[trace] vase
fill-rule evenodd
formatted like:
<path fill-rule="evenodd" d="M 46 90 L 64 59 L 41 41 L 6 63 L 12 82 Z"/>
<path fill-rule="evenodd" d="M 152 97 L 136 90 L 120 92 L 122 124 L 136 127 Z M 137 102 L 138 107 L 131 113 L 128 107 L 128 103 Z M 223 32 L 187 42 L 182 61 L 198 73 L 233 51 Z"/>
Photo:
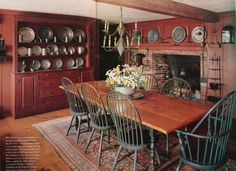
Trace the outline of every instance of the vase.
<path fill-rule="evenodd" d="M 134 94 L 135 90 L 133 88 L 127 87 L 115 87 L 115 89 L 114 90 L 123 94 L 127 96 L 129 96 L 133 94 Z"/>

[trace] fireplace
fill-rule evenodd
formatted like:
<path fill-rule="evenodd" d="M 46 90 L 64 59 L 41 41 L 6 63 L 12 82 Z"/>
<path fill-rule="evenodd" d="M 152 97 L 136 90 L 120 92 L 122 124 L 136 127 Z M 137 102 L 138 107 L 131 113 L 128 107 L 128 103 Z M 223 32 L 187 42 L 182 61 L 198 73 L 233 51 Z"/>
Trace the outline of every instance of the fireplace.
<path fill-rule="evenodd" d="M 141 53 L 146 54 L 142 61 L 143 67 L 143 73 L 149 73 L 154 75 L 160 80 L 161 84 L 166 80 L 173 77 L 181 78 L 185 80 L 190 84 L 193 94 L 195 96 L 197 91 L 198 95 L 200 92 L 200 101 L 205 103 L 207 91 L 207 83 L 206 79 L 207 75 L 207 55 L 206 51 L 188 51 L 182 50 L 184 51 L 166 50 L 136 50 L 131 52 L 129 56 L 131 60 L 131 56 L 137 53 Z"/>
<path fill-rule="evenodd" d="M 200 56 L 186 55 L 165 55 L 162 57 L 166 58 L 169 65 L 171 76 L 171 77 L 180 78 L 181 78 L 187 81 L 190 85 L 193 92 L 195 92 L 195 90 L 199 90 L 200 92 Z"/>

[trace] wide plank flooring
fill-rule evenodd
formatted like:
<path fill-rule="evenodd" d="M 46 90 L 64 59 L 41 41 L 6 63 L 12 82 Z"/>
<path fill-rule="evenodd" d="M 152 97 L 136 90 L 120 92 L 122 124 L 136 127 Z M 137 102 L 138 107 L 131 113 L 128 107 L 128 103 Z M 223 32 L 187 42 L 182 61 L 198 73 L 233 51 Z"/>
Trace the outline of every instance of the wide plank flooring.
<path fill-rule="evenodd" d="M 0 158 L 1 166 L 0 170 L 5 170 L 3 165 L 5 156 L 4 155 L 5 138 L 6 136 L 27 137 L 31 136 L 36 137 L 40 137 L 40 157 L 38 161 L 37 166 L 38 170 L 51 171 L 59 171 L 57 170 L 69 171 L 71 170 L 63 161 L 59 156 L 52 146 L 48 143 L 34 127 L 32 127 L 33 124 L 66 116 L 70 116 L 69 110 L 67 109 L 62 109 L 64 110 L 53 111 L 55 112 L 50 112 L 33 116 L 15 120 L 14 118 L 10 116 L 2 119 L 0 119 Z"/>
<path fill-rule="evenodd" d="M 3 170 L 3 165 L 5 156 L 4 155 L 5 141 L 5 137 L 9 136 L 24 137 L 30 137 L 28 136 L 36 137 L 40 137 L 40 157 L 36 167 L 39 168 L 36 170 L 49 171 L 56 171 L 60 170 L 67 171 L 71 170 L 63 161 L 59 156 L 52 146 L 48 143 L 34 127 L 32 127 L 33 124 L 45 121 L 63 117 L 66 116 L 70 116 L 69 109 L 64 109 L 56 111 L 41 114 L 33 116 L 15 120 L 14 118 L 10 116 L 0 119 L 0 160 L 1 166 L 0 171 Z M 236 164 L 235 160 L 236 154 L 235 148 L 236 142 L 236 125 L 234 120 L 233 128 L 231 132 L 231 136 L 229 146 L 229 155 L 233 160 Z"/>

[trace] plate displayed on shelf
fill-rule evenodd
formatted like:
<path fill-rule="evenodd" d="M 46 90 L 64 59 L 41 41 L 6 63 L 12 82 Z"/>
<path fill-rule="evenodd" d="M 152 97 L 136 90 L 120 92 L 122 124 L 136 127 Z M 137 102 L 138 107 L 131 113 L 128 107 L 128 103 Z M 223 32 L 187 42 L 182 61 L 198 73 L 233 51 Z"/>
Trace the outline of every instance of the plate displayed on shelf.
<path fill-rule="evenodd" d="M 48 55 L 54 55 L 58 53 L 59 53 L 59 51 L 58 46 L 54 44 L 51 44 L 47 46 L 46 50 Z"/>
<path fill-rule="evenodd" d="M 74 34 L 72 29 L 68 27 L 64 27 L 60 28 L 60 29 L 58 33 L 59 39 L 63 42 L 69 42 L 74 38 Z"/>
<path fill-rule="evenodd" d="M 60 46 L 59 49 L 59 54 L 62 55 L 67 55 L 68 53 L 66 47 L 62 46 Z"/>
<path fill-rule="evenodd" d="M 175 27 L 172 31 L 172 39 L 177 43 L 181 43 L 183 40 L 184 42 L 184 40 L 186 36 L 186 32 L 184 28 L 185 27 L 179 26 Z"/>
<path fill-rule="evenodd" d="M 80 29 L 77 29 L 74 33 L 74 40 L 77 42 L 82 43 L 80 42 L 85 42 L 86 40 L 86 35 L 84 31 Z"/>
<path fill-rule="evenodd" d="M 25 60 L 21 61 L 19 59 L 18 64 L 18 71 L 20 72 L 24 72 L 26 67 L 26 65 Z"/>
<path fill-rule="evenodd" d="M 83 58 L 77 58 L 75 62 L 76 67 L 83 67 L 84 62 Z"/>
<path fill-rule="evenodd" d="M 53 37 L 53 30 L 48 26 L 42 26 L 40 27 L 39 27 L 37 35 L 39 39 L 43 40 L 41 41 L 47 41 L 45 40 L 50 41 L 51 41 Z"/>
<path fill-rule="evenodd" d="M 23 27 L 19 29 L 19 39 L 20 37 L 19 41 L 22 42 L 32 42 L 35 38 L 35 33 L 33 29 L 29 27 Z"/>
<path fill-rule="evenodd" d="M 147 39 L 148 43 L 154 43 L 158 40 L 159 36 L 159 33 L 157 29 L 155 28 L 153 28 L 148 31 Z"/>
<path fill-rule="evenodd" d="M 197 43 L 199 43 L 203 42 L 207 35 L 205 30 L 204 27 L 195 27 L 192 32 L 191 35 L 193 41 Z"/>
<path fill-rule="evenodd" d="M 18 55 L 21 56 L 26 56 L 27 54 L 27 48 L 25 47 L 19 47 L 18 50 Z"/>
<path fill-rule="evenodd" d="M 43 59 L 45 60 L 41 61 L 41 68 L 45 70 L 49 69 L 51 65 L 51 62 L 47 59 Z"/>
<path fill-rule="evenodd" d="M 33 46 L 32 49 L 32 54 L 36 56 L 37 56 L 41 55 L 42 51 L 42 48 L 39 46 Z"/>
<path fill-rule="evenodd" d="M 71 55 L 73 55 L 75 52 L 75 48 L 71 46 L 69 48 L 68 46 L 67 52 Z"/>
<path fill-rule="evenodd" d="M 66 68 L 72 68 L 73 67 L 75 63 L 74 59 L 70 58 L 66 61 Z"/>
<path fill-rule="evenodd" d="M 40 61 L 38 60 L 33 60 L 31 63 L 30 67 L 34 70 L 39 70 L 41 66 Z"/>
<path fill-rule="evenodd" d="M 78 54 L 83 54 L 85 52 L 85 48 L 82 46 L 78 46 L 77 49 Z"/>
<path fill-rule="evenodd" d="M 58 58 L 54 60 L 53 63 L 54 68 L 59 69 L 62 67 L 63 63 L 64 62 L 60 59 Z"/>

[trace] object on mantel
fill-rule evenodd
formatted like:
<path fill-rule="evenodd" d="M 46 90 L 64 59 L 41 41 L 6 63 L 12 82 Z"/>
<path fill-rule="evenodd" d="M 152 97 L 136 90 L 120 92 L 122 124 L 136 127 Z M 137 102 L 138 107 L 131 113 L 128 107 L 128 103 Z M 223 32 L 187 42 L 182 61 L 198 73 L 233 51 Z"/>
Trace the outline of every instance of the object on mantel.
<path fill-rule="evenodd" d="M 212 42 L 207 44 L 206 43 L 206 47 L 211 48 L 221 48 L 221 43 L 219 42 Z"/>
<path fill-rule="evenodd" d="M 235 31 L 234 26 L 230 25 L 225 25 L 227 26 L 224 26 L 221 32 L 222 39 L 222 43 L 226 43 L 224 44 L 228 43 L 233 44 L 235 41 Z"/>
<path fill-rule="evenodd" d="M 0 62 L 6 62 L 6 54 L 5 56 L 6 49 L 5 42 L 3 38 L 3 37 L 0 36 Z"/>

